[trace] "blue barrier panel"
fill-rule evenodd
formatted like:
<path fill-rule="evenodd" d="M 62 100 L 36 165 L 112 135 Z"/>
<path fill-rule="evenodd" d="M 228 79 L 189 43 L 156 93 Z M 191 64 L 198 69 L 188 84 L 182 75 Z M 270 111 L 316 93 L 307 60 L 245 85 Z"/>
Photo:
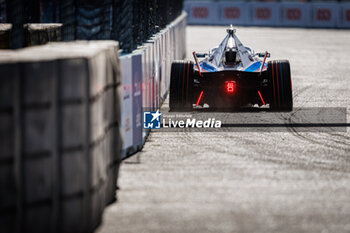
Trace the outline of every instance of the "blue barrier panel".
<path fill-rule="evenodd" d="M 244 2 L 239 2 L 225 1 L 223 2 L 219 2 L 219 21 L 218 23 L 222 25 L 227 25 L 231 24 L 236 25 L 245 25 L 249 23 L 250 17 L 250 13 L 248 3 Z"/>
<path fill-rule="evenodd" d="M 185 9 L 188 14 L 188 24 L 211 25 L 227 25 L 232 24 L 236 25 L 265 26 L 310 27 L 333 28 L 350 28 L 350 3 L 346 2 L 266 2 L 220 1 L 185 1 Z"/>
<path fill-rule="evenodd" d="M 255 2 L 251 2 L 250 5 L 252 13 L 251 17 L 252 20 L 250 24 L 260 26 L 277 26 L 281 24 L 280 9 L 281 5 L 278 3 L 273 3 Z"/>
<path fill-rule="evenodd" d="M 314 27 L 327 27 L 332 28 L 336 27 L 338 19 L 339 11 L 339 6 L 341 6 L 337 3 L 312 3 L 312 13 L 311 26 Z"/>
<path fill-rule="evenodd" d="M 132 57 L 132 84 L 133 82 L 132 89 L 133 97 L 132 101 L 133 109 L 133 145 L 141 148 L 143 140 L 142 137 L 142 54 L 134 54 Z"/>
<path fill-rule="evenodd" d="M 338 20 L 338 27 L 343 28 L 350 28 L 350 3 L 348 2 L 346 3 L 341 3 L 341 4 L 340 8 L 341 12 L 340 16 Z"/>
<path fill-rule="evenodd" d="M 205 1 L 186 1 L 185 4 L 185 9 L 188 13 L 188 23 L 191 24 L 215 24 L 217 23 L 219 18 L 218 15 L 218 6 L 215 2 Z"/>
<path fill-rule="evenodd" d="M 295 26 L 302 27 L 309 26 L 311 21 L 311 17 L 310 4 L 307 4 L 299 2 L 283 2 L 281 7 L 282 15 L 282 26 Z"/>

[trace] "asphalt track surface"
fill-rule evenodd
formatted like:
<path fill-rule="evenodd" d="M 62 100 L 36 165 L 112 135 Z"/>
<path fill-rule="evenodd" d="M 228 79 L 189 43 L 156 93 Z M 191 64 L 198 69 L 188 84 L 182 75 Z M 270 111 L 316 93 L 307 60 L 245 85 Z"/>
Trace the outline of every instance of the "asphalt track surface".
<path fill-rule="evenodd" d="M 142 152 L 124 161 L 121 168 L 119 201 L 106 209 L 102 226 L 96 231 L 100 233 L 121 232 L 289 232 L 350 232 L 350 131 L 348 127 L 345 132 L 299 132 L 291 127 L 286 126 L 286 130 L 275 132 L 235 132 L 231 130 L 219 132 L 156 132 L 151 134 Z M 350 31 L 344 30 L 261 28 L 250 27 L 246 28 L 238 27 L 236 33 L 245 46 L 250 46 L 257 52 L 268 50 L 272 55 L 272 59 L 289 59 L 292 71 L 294 105 L 295 109 L 306 107 L 346 107 L 349 119 L 350 99 Z M 187 53 L 189 57 L 192 51 L 205 52 L 220 42 L 225 35 L 225 27 L 188 26 L 187 31 Z M 225 113 L 227 118 L 234 117 L 234 113 Z"/>

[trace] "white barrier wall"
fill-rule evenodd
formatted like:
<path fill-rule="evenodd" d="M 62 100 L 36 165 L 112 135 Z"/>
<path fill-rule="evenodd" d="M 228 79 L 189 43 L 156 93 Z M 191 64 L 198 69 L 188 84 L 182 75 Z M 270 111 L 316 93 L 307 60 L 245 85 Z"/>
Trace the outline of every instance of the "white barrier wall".
<path fill-rule="evenodd" d="M 188 24 L 219 25 L 243 25 L 264 26 L 309 27 L 332 28 L 350 28 L 350 3 L 328 2 L 323 3 L 311 2 L 251 2 L 224 1 L 208 1 L 204 2 L 198 1 L 185 1 L 185 9 L 188 14 Z"/>
<path fill-rule="evenodd" d="M 161 55 L 160 57 L 161 61 L 161 65 L 160 70 L 161 68 L 160 85 L 160 93 L 161 99 L 166 93 L 166 86 L 165 82 L 166 76 L 166 52 L 165 54 L 166 47 L 166 43 L 165 36 L 164 34 L 160 34 L 161 51 Z"/>
<path fill-rule="evenodd" d="M 142 116 L 144 110 L 149 111 L 156 111 L 167 96 L 170 83 L 170 71 L 172 61 L 176 59 L 183 59 L 186 50 L 184 40 L 185 42 L 186 15 L 185 11 L 181 16 L 141 46 L 131 54 L 125 55 L 120 57 L 123 92 L 122 112 L 121 121 L 122 127 L 122 132 L 124 140 L 122 157 L 124 158 L 141 149 L 150 131 L 143 129 L 143 121 Z"/>
<path fill-rule="evenodd" d="M 132 77 L 132 55 L 125 55 L 120 60 L 120 66 L 124 68 L 121 70 L 122 88 L 122 100 L 121 111 L 122 113 L 121 126 L 123 134 L 123 147 L 128 148 L 132 147 L 133 143 L 133 120 L 132 116 L 133 110 L 132 108 L 133 104 L 132 79 L 128 77 Z"/>

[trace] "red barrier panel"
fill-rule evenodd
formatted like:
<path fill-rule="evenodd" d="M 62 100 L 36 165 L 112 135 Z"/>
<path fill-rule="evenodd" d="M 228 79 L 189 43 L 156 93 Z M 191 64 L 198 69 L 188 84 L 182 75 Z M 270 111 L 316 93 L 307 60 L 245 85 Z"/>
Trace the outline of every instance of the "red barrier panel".
<path fill-rule="evenodd" d="M 279 4 L 266 2 L 262 3 L 255 2 L 253 3 L 249 3 L 251 4 L 252 14 L 252 23 L 250 23 L 254 25 L 269 26 L 277 26 L 281 24 L 280 7 L 282 6 Z"/>
<path fill-rule="evenodd" d="M 336 27 L 338 21 L 339 9 L 339 4 L 335 3 L 312 3 L 312 13 L 311 26 L 314 27 Z"/>
<path fill-rule="evenodd" d="M 310 12 L 310 6 L 309 4 L 301 3 L 295 2 L 297 3 L 293 3 L 289 2 L 291 3 L 281 3 L 282 19 L 282 24 L 280 25 L 287 26 L 297 26 L 302 27 L 309 26 L 310 24 L 311 17 Z"/>
<path fill-rule="evenodd" d="M 246 25 L 249 21 L 249 8 L 247 3 L 241 2 L 230 2 L 226 1 L 228 2 L 219 2 L 219 11 L 220 19 L 218 22 L 219 24 L 226 25 L 232 24 L 235 25 Z"/>

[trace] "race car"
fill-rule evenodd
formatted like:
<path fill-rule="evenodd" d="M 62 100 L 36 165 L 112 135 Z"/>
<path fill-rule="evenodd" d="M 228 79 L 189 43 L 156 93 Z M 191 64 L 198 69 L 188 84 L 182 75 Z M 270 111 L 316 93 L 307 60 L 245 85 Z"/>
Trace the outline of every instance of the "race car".
<path fill-rule="evenodd" d="M 169 103 L 170 111 L 190 111 L 201 108 L 206 108 L 228 110 L 236 110 L 248 107 L 256 107 L 278 111 L 292 111 L 293 107 L 292 88 L 290 65 L 288 60 L 266 61 L 270 55 L 267 51 L 263 53 L 256 53 L 250 48 L 243 45 L 236 35 L 236 31 L 232 26 L 227 29 L 227 35 L 218 47 L 213 48 L 206 54 L 202 54 L 193 52 L 194 62 L 190 61 L 177 61 L 173 62 L 171 67 L 170 88 L 170 96 Z M 198 58 L 203 58 L 199 62 Z"/>

